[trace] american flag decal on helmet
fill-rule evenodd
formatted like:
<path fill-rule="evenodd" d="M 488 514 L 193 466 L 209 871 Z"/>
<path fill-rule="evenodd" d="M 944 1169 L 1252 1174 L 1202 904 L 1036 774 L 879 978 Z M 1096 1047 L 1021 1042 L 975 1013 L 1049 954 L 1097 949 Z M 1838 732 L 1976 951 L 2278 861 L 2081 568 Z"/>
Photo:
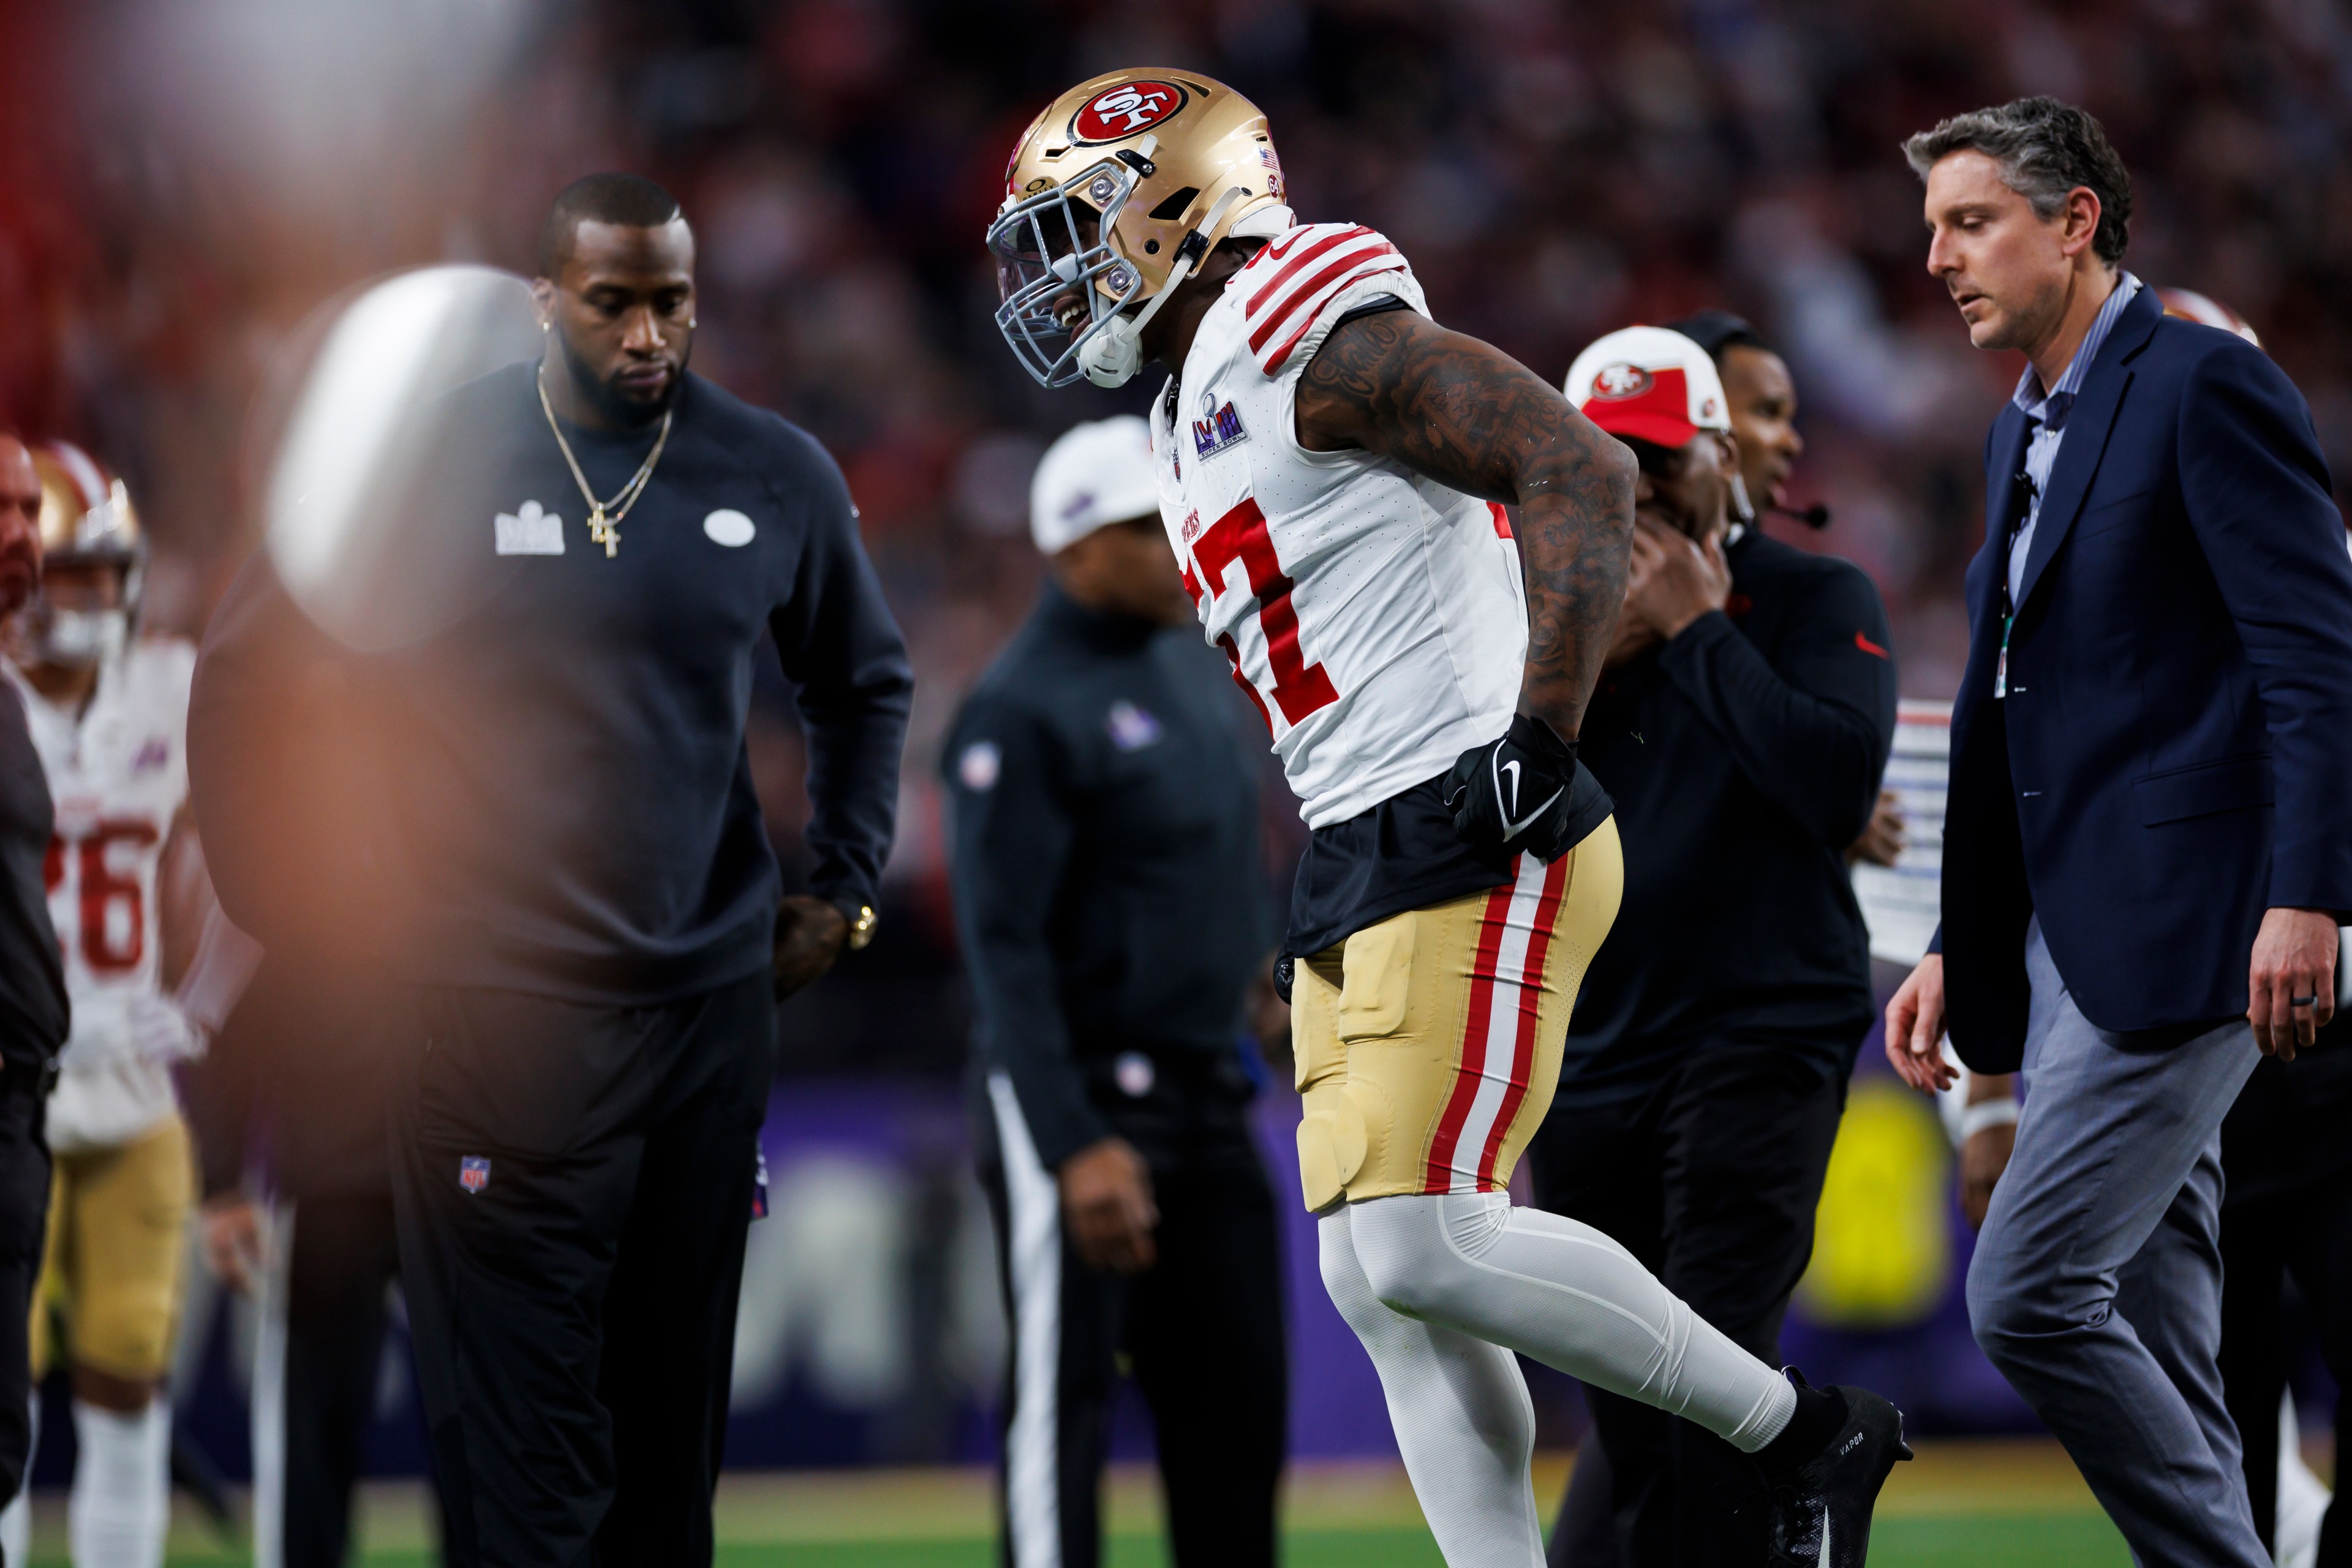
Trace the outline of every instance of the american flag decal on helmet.
<path fill-rule="evenodd" d="M 1407 271 L 1406 260 L 1381 235 L 1361 226 L 1323 224 L 1297 226 L 1265 247 L 1237 276 L 1233 286 L 1244 292 L 1245 316 L 1250 325 L 1249 348 L 1267 375 L 1278 374 L 1321 315 L 1324 307 L 1352 285 L 1377 275 Z"/>

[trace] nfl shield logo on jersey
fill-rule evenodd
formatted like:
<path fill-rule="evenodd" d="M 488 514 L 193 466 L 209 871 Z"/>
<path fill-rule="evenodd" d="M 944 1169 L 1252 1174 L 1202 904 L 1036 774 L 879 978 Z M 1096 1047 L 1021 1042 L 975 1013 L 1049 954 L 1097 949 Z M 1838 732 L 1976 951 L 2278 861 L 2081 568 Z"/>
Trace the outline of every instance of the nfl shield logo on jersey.
<path fill-rule="evenodd" d="M 486 1189 L 490 1176 L 491 1162 L 488 1157 L 461 1156 L 459 1181 L 461 1187 L 469 1194 L 478 1194 Z"/>

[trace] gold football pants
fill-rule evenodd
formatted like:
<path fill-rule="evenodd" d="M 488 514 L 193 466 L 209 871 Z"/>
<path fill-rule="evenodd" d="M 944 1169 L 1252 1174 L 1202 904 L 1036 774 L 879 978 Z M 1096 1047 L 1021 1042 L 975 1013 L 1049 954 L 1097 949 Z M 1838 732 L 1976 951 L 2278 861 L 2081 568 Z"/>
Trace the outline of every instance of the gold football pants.
<path fill-rule="evenodd" d="M 32 1364 L 37 1380 L 51 1363 L 52 1316 L 63 1317 L 71 1363 L 132 1382 L 160 1379 L 168 1369 L 182 1298 L 184 1257 L 194 1184 L 189 1131 L 175 1113 L 128 1144 L 56 1156 L 43 1268 L 31 1324 Z"/>
<path fill-rule="evenodd" d="M 1621 844 L 1612 817 L 1554 863 L 1522 855 L 1515 879 L 1489 891 L 1390 917 L 1297 963 L 1293 984 L 1293 1043 L 1304 1114 L 1297 1136 L 1305 1205 L 1318 1212 L 1339 1201 L 1401 1194 L 1489 1192 L 1507 1187 L 1516 1161 L 1547 1112 L 1555 1091 L 1571 1006 L 1587 966 L 1617 914 L 1623 882 Z"/>

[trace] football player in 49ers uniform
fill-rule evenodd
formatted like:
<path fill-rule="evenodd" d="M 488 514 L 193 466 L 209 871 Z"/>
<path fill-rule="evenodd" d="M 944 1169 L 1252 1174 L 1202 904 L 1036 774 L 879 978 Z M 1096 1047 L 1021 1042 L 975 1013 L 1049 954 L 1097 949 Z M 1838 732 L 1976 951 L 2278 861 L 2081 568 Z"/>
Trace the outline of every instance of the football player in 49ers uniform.
<path fill-rule="evenodd" d="M 44 490 L 41 527 L 47 563 L 42 593 L 25 616 L 4 677 L 18 686 L 57 808 L 47 870 L 52 917 L 63 952 L 73 1021 L 47 1119 L 55 1167 L 47 1246 L 32 1331 L 35 1374 L 51 1359 L 51 1321 L 61 1322 L 73 1386 L 78 1458 L 68 1517 L 77 1568 L 147 1568 L 161 1563 L 169 1516 L 169 1410 L 162 1394 L 177 1316 L 194 1172 L 188 1134 L 179 1112 L 169 1064 L 202 1049 L 203 1032 L 165 984 L 193 958 L 209 892 L 185 822 L 184 727 L 194 649 L 184 641 L 131 637 L 144 548 L 127 492 L 78 449 L 57 443 L 35 449 Z M 21 1498 L 5 1526 L 7 1561 L 20 1561 L 25 1541 Z"/>
<path fill-rule="evenodd" d="M 1441 1550 L 1455 1568 L 1541 1564 L 1543 1548 L 1528 1474 L 1533 1415 L 1512 1351 L 1695 1421 L 1757 1458 L 1772 1484 L 1774 1548 L 1793 1564 L 1861 1563 L 1875 1493 L 1903 1448 L 1899 1413 L 1866 1390 L 1814 1390 L 1744 1352 L 1668 1293 L 1625 1249 L 1591 1227 L 1508 1203 L 1512 1166 L 1550 1102 L 1575 988 L 1616 912 L 1622 868 L 1607 797 L 1576 762 L 1576 737 L 1622 603 L 1632 528 L 1632 458 L 1539 377 L 1491 346 L 1436 325 L 1403 256 L 1367 227 L 1295 221 L 1265 116 L 1226 86 L 1183 70 L 1120 70 L 1078 85 L 1045 110 L 1016 144 L 988 241 L 999 267 L 1003 335 L 1041 384 L 1121 385 L 1150 360 L 1170 372 L 1152 425 L 1163 521 L 1206 629 L 1260 710 L 1313 835 L 1296 883 L 1289 935 L 1303 1198 L 1318 1217 L 1324 1281 L 1377 1365 L 1407 1466 Z M 1015 1539 L 1019 1568 L 1057 1559 Z"/>

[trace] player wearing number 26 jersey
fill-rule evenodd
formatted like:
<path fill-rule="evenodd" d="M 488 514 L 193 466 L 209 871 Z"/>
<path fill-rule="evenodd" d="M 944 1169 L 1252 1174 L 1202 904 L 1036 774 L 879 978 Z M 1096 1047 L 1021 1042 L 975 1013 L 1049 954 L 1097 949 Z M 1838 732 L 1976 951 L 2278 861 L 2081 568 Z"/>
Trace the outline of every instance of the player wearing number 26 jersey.
<path fill-rule="evenodd" d="M 188 788 L 184 740 L 195 649 L 184 641 L 131 637 L 144 553 L 127 493 L 78 450 L 60 445 L 36 453 L 44 483 L 45 580 L 5 674 L 18 689 L 55 805 L 56 835 L 46 859 L 51 918 L 61 946 L 72 1020 L 46 1124 L 56 1167 L 31 1347 L 36 1375 L 52 1359 L 51 1323 L 60 1322 L 72 1376 L 78 1456 L 68 1517 L 77 1568 L 142 1568 L 161 1563 L 168 1517 L 169 1412 L 160 1393 L 179 1312 L 185 1230 L 194 1186 L 189 1137 L 177 1106 L 171 1063 L 202 1049 L 203 1035 L 165 985 L 167 925 L 180 963 L 189 900 L 167 896 L 167 863 L 200 885 L 183 817 Z M 13 1508 L 0 1527 L 9 1562 L 23 1552 L 23 1517 Z"/>
<path fill-rule="evenodd" d="M 1433 321 L 1404 257 L 1370 228 L 1296 221 L 1265 116 L 1224 85 L 1181 69 L 1133 69 L 1085 81 L 1045 108 L 1016 144 L 988 241 L 1000 268 L 999 329 L 1036 380 L 1119 386 L 1152 360 L 1170 372 L 1151 427 L 1163 521 L 1206 629 L 1262 713 L 1313 834 L 1294 894 L 1289 938 L 1303 1198 L 1317 1214 L 1325 1283 L 1379 1369 L 1409 1474 L 1448 1563 L 1536 1568 L 1544 1553 L 1528 1473 L 1533 1424 L 1512 1350 L 1703 1425 L 1758 1458 L 1777 1483 L 1773 1549 L 1805 1567 L 1861 1563 L 1872 1500 L 1900 1448 L 1898 1413 L 1863 1391 L 1813 1391 L 1758 1361 L 1701 1321 L 1601 1232 L 1508 1204 L 1511 1167 L 1551 1100 L 1575 988 L 1616 912 L 1622 868 L 1606 795 L 1576 762 L 1574 740 L 1622 601 L 1635 482 L 1632 457 L 1521 364 Z"/>

